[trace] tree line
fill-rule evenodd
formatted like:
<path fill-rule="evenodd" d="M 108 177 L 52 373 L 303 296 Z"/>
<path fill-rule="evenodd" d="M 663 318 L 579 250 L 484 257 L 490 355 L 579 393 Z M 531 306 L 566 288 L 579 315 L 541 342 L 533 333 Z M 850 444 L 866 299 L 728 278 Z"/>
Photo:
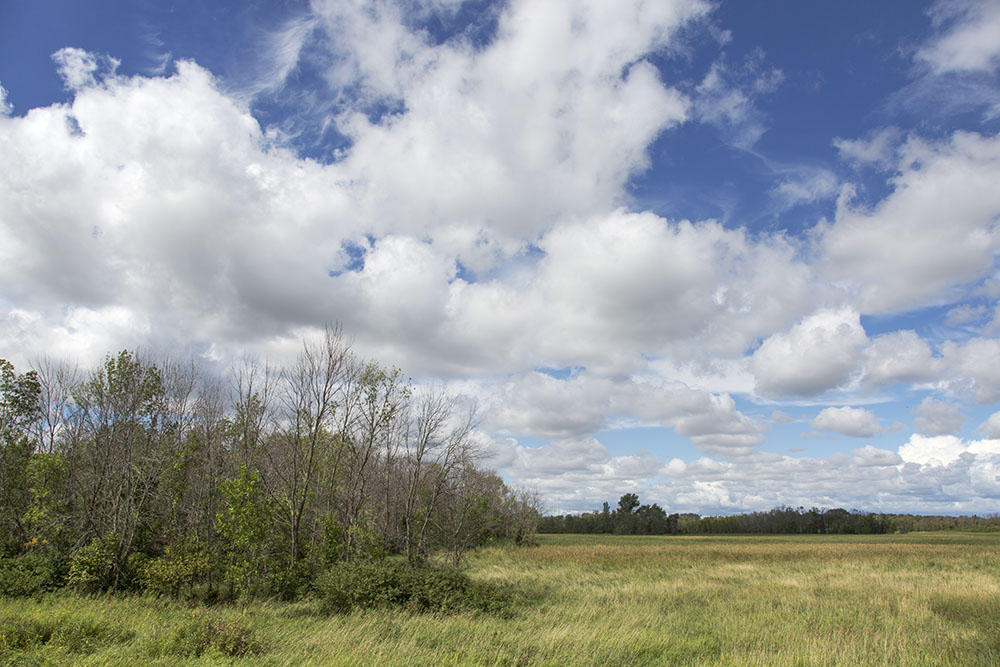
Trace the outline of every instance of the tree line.
<path fill-rule="evenodd" d="M 778 507 L 771 510 L 725 516 L 702 516 L 690 513 L 667 513 L 658 504 L 640 505 L 637 494 L 627 493 L 622 496 L 614 510 L 605 501 L 602 510 L 579 514 L 544 516 L 539 520 L 538 533 L 551 533 L 678 535 L 705 534 L 869 534 L 904 533 L 915 531 L 956 530 L 979 532 L 1000 531 L 1000 515 L 978 516 L 934 516 L 903 514 L 869 513 L 858 510 Z"/>
<path fill-rule="evenodd" d="M 337 563 L 395 555 L 421 563 L 436 553 L 457 564 L 468 550 L 494 539 L 531 540 L 539 516 L 533 496 L 508 488 L 498 476 L 478 466 L 482 453 L 477 445 L 475 411 L 441 389 L 418 389 L 397 370 L 356 356 L 338 328 L 328 328 L 322 337 L 304 341 L 296 360 L 281 366 L 246 357 L 225 377 L 203 371 L 200 365 L 124 350 L 86 372 L 68 364 L 44 361 L 20 375 L 6 360 L 0 360 L 0 579 L 41 580 L 45 586 L 68 584 L 87 590 L 138 588 L 173 593 L 197 588 L 210 597 L 276 595 L 295 598 L 321 570 Z"/>

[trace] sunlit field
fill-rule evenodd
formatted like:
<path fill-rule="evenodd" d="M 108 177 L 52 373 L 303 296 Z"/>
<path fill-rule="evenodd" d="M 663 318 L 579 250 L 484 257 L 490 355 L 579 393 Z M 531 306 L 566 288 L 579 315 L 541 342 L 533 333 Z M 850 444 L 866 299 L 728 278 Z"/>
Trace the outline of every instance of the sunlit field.
<path fill-rule="evenodd" d="M 7 664 L 429 664 L 583 664 L 861 664 L 884 665 L 915 664 L 1000 665 L 1000 534 L 921 533 L 884 536 L 778 536 L 640 537 L 561 535 L 541 536 L 536 547 L 483 549 L 469 561 L 473 578 L 511 582 L 517 599 L 507 617 L 478 614 L 441 616 L 385 610 L 362 611 L 342 616 L 319 616 L 317 603 L 255 603 L 248 606 L 200 607 L 147 598 L 88 598 L 56 593 L 37 600 L 0 600 L 0 663 Z"/>

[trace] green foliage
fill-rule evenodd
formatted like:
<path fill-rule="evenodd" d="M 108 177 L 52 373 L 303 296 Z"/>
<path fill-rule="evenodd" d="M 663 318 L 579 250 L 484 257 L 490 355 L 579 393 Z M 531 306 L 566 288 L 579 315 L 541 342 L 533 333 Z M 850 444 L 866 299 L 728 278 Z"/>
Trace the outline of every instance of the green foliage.
<path fill-rule="evenodd" d="M 0 543 L 0 549 L 9 549 L 19 541 L 23 542 L 27 537 L 23 521 L 29 498 L 28 491 L 27 470 L 34 448 L 30 435 L 31 426 L 40 417 L 39 398 L 41 390 L 37 375 L 33 372 L 16 375 L 12 363 L 0 358 L 0 535 L 5 543 Z"/>
<path fill-rule="evenodd" d="M 0 596 L 12 597 L 36 595 L 53 588 L 56 584 L 58 569 L 54 561 L 51 549 L 37 548 L 19 555 L 0 559 Z"/>
<path fill-rule="evenodd" d="M 193 594 L 194 587 L 205 580 L 210 574 L 214 566 L 214 560 L 206 545 L 193 536 L 182 541 L 165 547 L 163 556 L 150 559 L 139 568 L 139 580 L 141 585 L 150 592 L 177 597 L 184 591 L 189 595 Z"/>
<path fill-rule="evenodd" d="M 70 558 L 69 571 L 67 579 L 67 584 L 82 591 L 93 593 L 109 589 L 113 583 L 116 565 L 115 560 L 118 547 L 121 538 L 119 534 L 111 532 L 100 538 L 96 538 L 87 545 L 75 551 Z"/>
<path fill-rule="evenodd" d="M 27 466 L 27 477 L 31 501 L 24 518 L 32 535 L 62 549 L 68 538 L 69 527 L 68 522 L 69 508 L 67 487 L 68 471 L 68 462 L 65 456 L 57 453 L 35 453 Z"/>
<path fill-rule="evenodd" d="M 454 612 L 475 610 L 497 614 L 504 613 L 510 602 L 509 595 L 497 587 L 474 581 L 457 568 L 414 564 L 402 559 L 380 559 L 376 560 L 360 560 L 338 563 L 317 578 L 316 587 L 323 613 L 345 613 L 357 608 L 402 607 L 412 611 Z"/>
<path fill-rule="evenodd" d="M 308 559 L 289 560 L 288 558 L 279 560 L 270 567 L 263 579 L 260 591 L 264 596 L 288 602 L 302 598 L 311 590 L 316 573 L 316 565 Z"/>
<path fill-rule="evenodd" d="M 231 556 L 227 574 L 229 580 L 240 594 L 252 595 L 258 592 L 260 579 L 266 571 L 266 547 L 271 528 L 271 511 L 258 470 L 250 470 L 243 464 L 238 477 L 223 481 L 220 486 L 223 509 L 216 517 L 216 529 L 223 539 L 226 551 Z"/>
<path fill-rule="evenodd" d="M 264 652 L 265 648 L 246 620 L 237 618 L 227 620 L 216 616 L 195 611 L 189 620 L 169 630 L 155 642 L 154 653 L 161 655 L 194 658 L 205 655 L 235 658 L 258 655 Z"/>

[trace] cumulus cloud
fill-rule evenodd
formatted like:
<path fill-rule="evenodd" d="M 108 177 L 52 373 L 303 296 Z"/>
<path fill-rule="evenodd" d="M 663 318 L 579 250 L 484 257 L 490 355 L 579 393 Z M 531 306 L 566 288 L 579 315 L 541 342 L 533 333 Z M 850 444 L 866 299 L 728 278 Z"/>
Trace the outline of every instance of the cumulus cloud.
<path fill-rule="evenodd" d="M 937 400 L 927 396 L 916 409 L 917 416 L 914 422 L 915 430 L 920 434 L 928 436 L 937 436 L 955 434 L 961 430 L 965 421 L 965 416 L 960 413 L 960 405 Z"/>
<path fill-rule="evenodd" d="M 865 447 L 853 450 L 852 455 L 853 462 L 860 467 L 877 467 L 894 466 L 902 463 L 902 458 L 895 452 L 876 448 L 870 445 L 866 445 Z"/>
<path fill-rule="evenodd" d="M 1000 454 L 1000 440 L 989 439 L 967 442 L 953 435 L 925 436 L 913 434 L 907 443 L 900 447 L 898 453 L 905 462 L 936 466 L 943 466 L 961 461 L 968 463 L 981 456 L 993 457 Z"/>
<path fill-rule="evenodd" d="M 899 330 L 868 339 L 860 316 L 974 298 L 962 286 L 992 273 L 996 255 L 1000 145 L 996 137 L 962 132 L 931 142 L 888 129 L 834 143 L 846 161 L 892 170 L 891 194 L 870 206 L 843 196 L 835 217 L 805 238 L 628 210 L 628 182 L 650 166 L 649 147 L 664 133 L 692 120 L 712 125 L 733 146 L 750 149 L 769 125 L 758 102 L 779 87 L 783 76 L 757 51 L 740 67 L 720 58 L 685 83 L 673 81 L 652 63 L 685 44 L 686 30 L 711 11 L 709 2 L 509 2 L 496 9 L 496 27 L 486 40 L 458 36 L 437 43 L 399 3 L 319 2 L 268 36 L 254 83 L 238 89 L 195 63 L 182 61 L 165 77 L 123 76 L 112 57 L 67 47 L 52 55 L 71 100 L 14 116 L 0 87 L 0 286 L 0 349 L 11 350 L 19 367 L 42 352 L 91 364 L 109 351 L 141 345 L 225 361 L 246 349 L 279 357 L 295 351 L 297 338 L 328 321 L 340 321 L 360 351 L 418 376 L 447 376 L 481 400 L 497 467 L 578 509 L 627 489 L 661 490 L 689 506 L 759 509 L 785 502 L 865 505 L 910 500 L 951 473 L 971 499 L 985 497 L 970 480 L 989 478 L 988 452 L 960 443 L 931 473 L 870 446 L 833 459 L 796 459 L 759 452 L 768 424 L 738 401 L 748 396 L 808 398 L 839 390 L 884 391 L 894 383 L 928 383 L 943 394 L 989 403 L 1000 399 L 1000 351 L 994 338 L 948 341 Z M 321 81 L 303 112 L 345 138 L 330 164 L 300 158 L 288 142 L 295 126 L 261 126 L 249 106 L 254 98 L 278 99 L 304 66 Z M 623 424 L 655 424 L 671 429 L 707 456 L 694 463 L 648 455 L 612 456 L 593 434 Z M 848 192 L 832 171 L 817 168 L 788 175 L 771 194 L 790 207 Z M 871 410 L 832 407 L 816 416 L 814 427 L 864 438 L 882 432 Z M 944 72 L 995 62 L 928 44 L 922 57 Z M 979 10 L 960 4 L 950 19 L 935 23 L 940 46 Z M 418 8 L 424 18 L 456 7 L 430 0 Z M 549 440 L 541 449 L 520 444 L 511 435 Z M 959 325 L 975 314 L 958 307 L 949 321 Z M 786 424 L 791 418 L 776 410 L 769 421 Z M 911 439 L 911 459 L 924 442 Z"/>
<path fill-rule="evenodd" d="M 644 423 L 656 423 L 671 428 L 707 453 L 730 456 L 746 455 L 763 441 L 763 428 L 738 410 L 731 396 L 714 394 L 690 388 L 678 382 L 652 384 L 631 379 L 621 380 L 597 377 L 585 372 L 562 380 L 538 371 L 507 381 L 500 396 L 495 396 L 485 418 L 491 427 L 515 434 L 555 440 L 576 440 L 609 427 L 616 418 L 632 418 Z"/>
<path fill-rule="evenodd" d="M 876 386 L 884 386 L 899 382 L 908 383 L 927 382 L 938 378 L 943 371 L 941 360 L 935 357 L 928 343 L 911 330 L 903 330 L 875 337 L 864 351 L 864 383 Z"/>
<path fill-rule="evenodd" d="M 979 425 L 977 430 L 985 435 L 989 439 L 1000 439 L 1000 411 L 991 414 L 986 421 Z"/>
<path fill-rule="evenodd" d="M 853 206 L 847 198 L 841 201 L 834 221 L 819 226 L 822 275 L 856 285 L 864 313 L 885 313 L 954 299 L 956 287 L 985 277 L 992 271 L 1000 243 L 997 218 L 1000 213 L 1000 191 L 994 184 L 1000 176 L 1000 137 L 958 132 L 946 140 L 934 143 L 911 138 L 902 146 L 896 166 L 898 173 L 891 181 L 894 191 L 871 210 Z"/>
<path fill-rule="evenodd" d="M 753 365 L 758 391 L 767 396 L 814 396 L 841 386 L 849 382 L 856 370 L 861 353 L 868 341 L 857 312 L 846 308 L 835 310 L 821 310 L 807 317 L 786 332 L 774 334 L 766 339 L 753 354 Z"/>
<path fill-rule="evenodd" d="M 976 338 L 963 343 L 948 341 L 941 345 L 941 356 L 948 369 L 948 376 L 943 383 L 946 388 L 953 393 L 969 397 L 982 404 L 992 403 L 1000 400 L 1000 339 L 990 338 Z"/>
<path fill-rule="evenodd" d="M 843 407 L 838 408 L 830 407 L 823 410 L 810 422 L 814 428 L 838 433 L 852 437 L 873 437 L 883 431 L 876 415 L 869 410 L 861 408 Z"/>

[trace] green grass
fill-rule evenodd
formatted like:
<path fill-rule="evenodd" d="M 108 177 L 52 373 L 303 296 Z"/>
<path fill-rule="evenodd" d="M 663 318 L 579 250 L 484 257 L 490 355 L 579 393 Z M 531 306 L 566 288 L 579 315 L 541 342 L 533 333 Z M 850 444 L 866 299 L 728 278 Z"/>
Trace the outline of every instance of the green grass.
<path fill-rule="evenodd" d="M 21 633 L 17 642 L 0 639 L 0 664 L 169 665 L 175 664 L 316 665 L 338 664 L 437 665 L 464 664 L 513 665 L 693 664 L 774 665 L 989 665 L 1000 664 L 1000 534 L 931 533 L 894 536 L 728 536 L 694 537 L 541 536 L 538 547 L 484 549 L 473 555 L 471 576 L 482 581 L 511 582 L 519 593 L 513 614 L 507 617 L 480 613 L 422 614 L 385 609 L 330 616 L 317 615 L 318 603 L 257 603 L 242 607 L 198 608 L 151 598 L 87 598 L 58 593 L 35 600 L 0 600 L 0 633 Z"/>

